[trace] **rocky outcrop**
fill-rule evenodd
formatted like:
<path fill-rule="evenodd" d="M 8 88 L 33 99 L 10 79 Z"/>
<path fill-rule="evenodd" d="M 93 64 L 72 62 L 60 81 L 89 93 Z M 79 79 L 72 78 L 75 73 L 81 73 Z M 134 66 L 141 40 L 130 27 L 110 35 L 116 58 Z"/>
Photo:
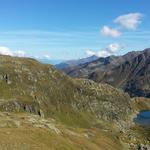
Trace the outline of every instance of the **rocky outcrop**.
<path fill-rule="evenodd" d="M 150 99 L 142 97 L 134 97 L 136 98 L 132 98 L 131 103 L 132 101 L 132 107 L 135 111 L 140 112 L 141 111 L 150 110 Z"/>
<path fill-rule="evenodd" d="M 41 110 L 37 104 L 29 103 L 25 103 L 17 101 L 11 100 L 8 101 L 4 100 L 0 100 L 0 111 L 11 112 L 24 112 L 36 114 L 36 115 L 43 116 L 42 110 Z"/>

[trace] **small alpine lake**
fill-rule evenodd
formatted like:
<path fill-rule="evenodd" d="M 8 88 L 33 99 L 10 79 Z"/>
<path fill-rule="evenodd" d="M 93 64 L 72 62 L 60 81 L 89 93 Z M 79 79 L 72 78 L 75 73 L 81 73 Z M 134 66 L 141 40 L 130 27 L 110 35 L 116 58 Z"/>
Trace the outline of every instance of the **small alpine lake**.
<path fill-rule="evenodd" d="M 148 128 L 146 127 L 150 128 L 150 110 L 145 111 L 139 112 L 139 113 L 135 119 L 134 117 L 134 122 L 139 125 L 143 127 L 144 127 Z"/>

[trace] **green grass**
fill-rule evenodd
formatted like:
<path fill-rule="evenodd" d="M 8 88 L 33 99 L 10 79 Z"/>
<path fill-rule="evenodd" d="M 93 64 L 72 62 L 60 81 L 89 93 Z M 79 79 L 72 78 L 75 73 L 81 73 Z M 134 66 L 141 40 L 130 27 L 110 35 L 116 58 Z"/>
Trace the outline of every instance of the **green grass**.
<path fill-rule="evenodd" d="M 57 70 L 50 65 L 45 65 L 38 62 L 32 59 L 23 58 L 19 58 L 4 56 L 0 56 L 0 75 L 8 75 L 8 80 L 12 83 L 7 85 L 6 79 L 1 79 L 0 90 L 0 99 L 8 101 L 16 101 L 20 103 L 24 103 L 36 105 L 43 111 L 46 117 L 52 116 L 58 119 L 67 124 L 71 125 L 78 124 L 82 126 L 86 123 L 89 127 L 94 120 L 103 119 L 107 121 L 119 121 L 128 119 L 131 112 L 130 99 L 128 95 L 123 93 L 123 92 L 105 84 L 105 85 L 100 84 L 87 80 L 83 80 L 73 79 L 67 76 L 63 73 Z"/>

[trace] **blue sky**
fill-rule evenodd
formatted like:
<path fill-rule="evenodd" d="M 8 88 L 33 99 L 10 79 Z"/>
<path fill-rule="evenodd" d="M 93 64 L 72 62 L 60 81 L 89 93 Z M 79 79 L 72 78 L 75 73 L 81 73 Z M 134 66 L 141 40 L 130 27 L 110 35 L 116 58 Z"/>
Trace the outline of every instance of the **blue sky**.
<path fill-rule="evenodd" d="M 0 0 L 0 53 L 7 54 L 29 56 L 52 59 L 74 59 L 89 56 L 93 54 L 101 56 L 107 56 L 113 54 L 123 54 L 132 50 L 140 50 L 149 47 L 150 39 L 150 0 L 140 0 L 142 1 L 135 0 Z"/>

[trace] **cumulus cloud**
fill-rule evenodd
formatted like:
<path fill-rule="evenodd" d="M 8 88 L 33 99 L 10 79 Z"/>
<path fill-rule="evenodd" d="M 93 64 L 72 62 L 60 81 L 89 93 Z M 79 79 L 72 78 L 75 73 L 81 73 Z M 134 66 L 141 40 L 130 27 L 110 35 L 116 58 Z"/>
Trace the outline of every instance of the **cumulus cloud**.
<path fill-rule="evenodd" d="M 89 57 L 90 56 L 96 55 L 96 52 L 95 52 L 91 50 L 87 50 L 86 53 Z"/>
<path fill-rule="evenodd" d="M 3 55 L 8 55 L 13 56 L 13 53 L 9 48 L 5 47 L 0 47 L 0 54 Z"/>
<path fill-rule="evenodd" d="M 46 59 L 50 60 L 51 59 L 50 55 L 46 54 L 47 55 L 39 55 L 41 56 L 27 54 L 25 51 L 19 50 L 13 50 L 7 47 L 4 47 L 0 46 L 0 55 L 6 55 L 20 57 L 28 57 L 38 59 Z"/>
<path fill-rule="evenodd" d="M 113 53 L 121 49 L 123 47 L 121 45 L 117 43 L 112 43 L 114 44 L 110 44 L 106 49 L 111 52 Z"/>
<path fill-rule="evenodd" d="M 0 54 L 3 55 L 7 55 L 21 57 L 25 57 L 26 56 L 25 52 L 20 50 L 16 51 L 14 51 L 10 49 L 7 47 L 0 47 Z"/>
<path fill-rule="evenodd" d="M 122 49 L 122 46 L 120 44 L 116 43 L 113 43 L 109 45 L 105 48 L 97 52 L 91 50 L 87 50 L 86 53 L 88 56 L 97 55 L 95 56 L 102 57 L 106 57 L 114 54 L 118 51 Z"/>
<path fill-rule="evenodd" d="M 114 37 L 115 38 L 120 36 L 121 34 L 121 32 L 119 30 L 111 28 L 105 25 L 105 27 L 104 25 L 102 29 L 101 30 L 101 34 L 105 36 L 112 37 Z"/>
<path fill-rule="evenodd" d="M 141 22 L 141 20 L 143 16 L 143 14 L 139 13 L 130 13 L 128 14 L 122 15 L 118 17 L 114 20 L 114 22 L 119 24 L 123 27 L 127 29 L 132 29 L 133 30 L 137 28 L 137 27 Z"/>

